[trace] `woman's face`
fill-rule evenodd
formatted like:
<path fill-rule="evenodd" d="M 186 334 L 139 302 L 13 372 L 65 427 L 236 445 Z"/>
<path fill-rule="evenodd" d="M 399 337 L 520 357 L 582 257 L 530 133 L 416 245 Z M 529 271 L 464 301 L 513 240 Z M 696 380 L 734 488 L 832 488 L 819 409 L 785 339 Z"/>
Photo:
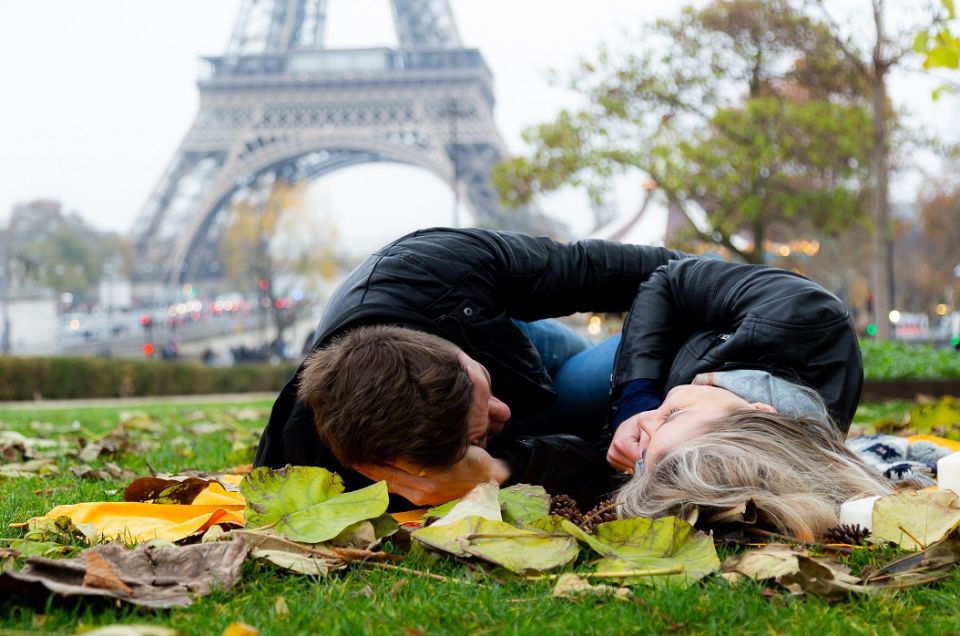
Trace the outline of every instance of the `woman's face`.
<path fill-rule="evenodd" d="M 718 387 L 702 385 L 680 385 L 670 390 L 659 408 L 639 414 L 638 425 L 641 430 L 640 445 L 644 449 L 644 470 L 649 470 L 650 466 L 669 451 L 706 432 L 711 422 L 725 417 L 738 410 L 753 408 L 775 412 L 775 408 L 763 403 L 750 403 L 730 391 Z"/>

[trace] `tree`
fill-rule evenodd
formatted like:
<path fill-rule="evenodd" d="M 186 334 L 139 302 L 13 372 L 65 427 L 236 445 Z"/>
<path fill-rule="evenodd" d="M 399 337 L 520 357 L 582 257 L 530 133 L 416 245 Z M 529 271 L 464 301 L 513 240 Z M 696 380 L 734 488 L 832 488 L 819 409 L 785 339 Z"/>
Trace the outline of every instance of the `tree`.
<path fill-rule="evenodd" d="M 107 264 L 120 263 L 124 270 L 128 269 L 133 254 L 129 241 L 115 233 L 99 231 L 88 225 L 75 213 L 63 215 L 61 203 L 54 201 L 37 200 L 15 207 L 11 216 L 7 238 L 9 249 L 11 284 L 16 287 L 35 285 L 52 288 L 59 293 L 69 292 L 78 300 L 93 296 Z"/>
<path fill-rule="evenodd" d="M 494 182 L 508 206 L 528 202 L 534 195 L 568 185 L 585 185 L 595 203 L 602 199 L 613 176 L 635 168 L 648 175 L 673 203 L 692 219 L 699 209 L 706 213 L 707 227 L 690 225 L 698 240 L 720 245 L 746 262 L 764 262 L 767 240 L 792 238 L 799 232 L 836 232 L 856 220 L 860 211 L 859 193 L 867 175 L 865 147 L 870 119 L 862 103 L 863 85 L 838 58 L 834 41 L 825 25 L 795 10 L 786 0 L 718 0 L 702 9 L 686 8 L 676 20 L 659 22 L 632 40 L 646 44 L 638 51 L 615 54 L 603 49 L 597 59 L 582 62 L 570 85 L 586 95 L 589 105 L 577 112 L 561 112 L 555 121 L 527 130 L 524 138 L 534 149 L 530 156 L 511 159 L 495 169 Z"/>
<path fill-rule="evenodd" d="M 857 43 L 854 38 L 845 32 L 824 6 L 824 0 L 806 0 L 807 4 L 818 9 L 829 24 L 835 47 L 854 74 L 870 88 L 872 125 L 870 161 L 872 178 L 871 197 L 871 278 L 878 338 L 885 339 L 890 338 L 890 324 L 887 318 L 892 307 L 892 252 L 893 242 L 889 200 L 891 108 L 888 97 L 887 84 L 891 71 L 913 53 L 917 39 L 916 32 L 925 33 L 942 23 L 942 15 L 925 7 L 908 13 L 905 6 L 897 6 L 901 14 L 907 13 L 907 19 L 898 21 L 899 30 L 891 34 L 887 26 L 888 19 L 885 0 L 870 0 L 873 30 L 865 46 Z M 952 0 L 945 0 L 944 4 L 952 10 Z"/>
<path fill-rule="evenodd" d="M 241 290 L 258 294 L 262 310 L 270 315 L 276 332 L 276 340 L 283 342 L 286 329 L 295 321 L 298 306 L 295 291 L 306 292 L 316 288 L 322 279 L 331 280 L 336 273 L 337 263 L 335 252 L 336 231 L 311 213 L 305 202 L 304 183 L 292 183 L 271 176 L 254 187 L 239 194 L 231 204 L 231 218 L 223 239 L 226 277 Z"/>

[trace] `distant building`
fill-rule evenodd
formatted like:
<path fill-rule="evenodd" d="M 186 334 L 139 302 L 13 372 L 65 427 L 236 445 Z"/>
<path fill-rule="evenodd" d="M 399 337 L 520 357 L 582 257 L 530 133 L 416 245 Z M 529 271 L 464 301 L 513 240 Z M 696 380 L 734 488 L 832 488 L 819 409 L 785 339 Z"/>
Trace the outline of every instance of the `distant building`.
<path fill-rule="evenodd" d="M 57 301 L 54 291 L 49 289 L 34 289 L 14 291 L 6 300 L 6 314 L 9 318 L 10 354 L 19 356 L 49 354 L 56 350 L 60 319 L 58 312 Z M 0 319 L 0 330 L 4 327 Z"/>

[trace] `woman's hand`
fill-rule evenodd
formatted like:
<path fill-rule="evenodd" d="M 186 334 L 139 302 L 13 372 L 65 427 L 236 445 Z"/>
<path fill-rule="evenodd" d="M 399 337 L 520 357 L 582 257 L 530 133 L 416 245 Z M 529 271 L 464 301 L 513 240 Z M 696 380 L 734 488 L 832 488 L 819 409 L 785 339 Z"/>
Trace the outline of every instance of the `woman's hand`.
<path fill-rule="evenodd" d="M 639 426 L 640 413 L 621 422 L 615 433 L 607 454 L 607 462 L 614 468 L 621 471 L 632 473 L 638 460 L 649 443 L 649 439 Z"/>
<path fill-rule="evenodd" d="M 493 457 L 479 446 L 470 446 L 464 458 L 451 466 L 423 469 L 400 460 L 392 464 L 367 464 L 354 466 L 355 470 L 375 481 L 386 480 L 389 491 L 402 496 L 417 505 L 432 505 L 441 504 L 462 497 L 480 482 L 493 480 L 500 484 L 504 483 L 510 476 L 509 468 L 505 461 Z"/>

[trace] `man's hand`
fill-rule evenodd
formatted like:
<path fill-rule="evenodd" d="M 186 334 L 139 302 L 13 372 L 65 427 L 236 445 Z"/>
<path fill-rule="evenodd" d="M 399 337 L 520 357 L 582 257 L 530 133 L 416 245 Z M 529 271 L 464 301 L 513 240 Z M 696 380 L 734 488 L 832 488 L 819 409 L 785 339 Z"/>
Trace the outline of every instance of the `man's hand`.
<path fill-rule="evenodd" d="M 618 470 L 626 472 L 633 472 L 636 462 L 640 458 L 643 451 L 649 443 L 649 438 L 639 427 L 639 413 L 623 421 L 617 428 L 607 454 L 607 463 Z"/>
<path fill-rule="evenodd" d="M 465 457 L 449 467 L 430 468 L 422 470 L 418 467 L 405 462 L 399 461 L 394 464 L 367 464 L 353 466 L 355 470 L 375 481 L 386 480 L 389 491 L 400 495 L 417 505 L 432 505 L 441 504 L 462 497 L 480 482 L 493 480 L 500 484 L 504 483 L 510 476 L 509 466 L 504 461 L 493 457 L 479 446 L 470 446 Z"/>

